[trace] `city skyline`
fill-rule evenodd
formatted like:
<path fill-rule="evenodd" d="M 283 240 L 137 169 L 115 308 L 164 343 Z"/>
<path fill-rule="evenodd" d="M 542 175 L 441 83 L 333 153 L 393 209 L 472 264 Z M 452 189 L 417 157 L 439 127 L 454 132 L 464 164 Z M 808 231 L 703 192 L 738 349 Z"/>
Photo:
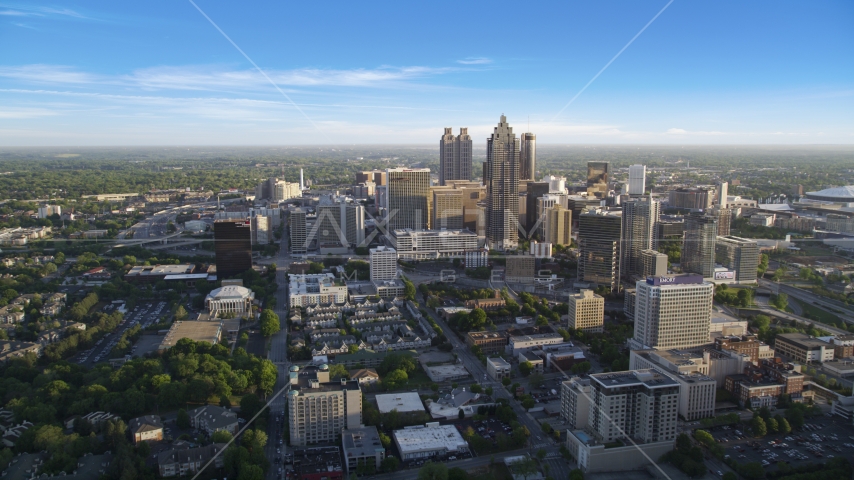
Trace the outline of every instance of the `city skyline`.
<path fill-rule="evenodd" d="M 320 11 L 310 5 L 267 5 L 243 11 L 219 2 L 196 2 L 215 27 L 190 3 L 163 4 L 155 8 L 87 2 L 63 9 L 36 5 L 4 4 L 0 10 L 6 49 L 0 73 L 0 146 L 101 145 L 288 145 L 364 143 L 431 144 L 444 125 L 466 125 L 477 147 L 491 132 L 493 119 L 503 113 L 523 131 L 535 132 L 541 145 L 572 143 L 669 144 L 795 144 L 854 143 L 852 65 L 847 54 L 854 43 L 850 27 L 854 6 L 846 2 L 824 2 L 805 8 L 797 4 L 758 2 L 747 4 L 664 2 L 637 4 L 629 2 L 615 6 L 543 4 L 536 22 L 529 22 L 498 49 L 483 29 L 501 8 L 485 13 L 473 5 L 461 5 L 458 16 L 484 19 L 450 35 L 436 35 L 431 21 L 411 22 L 413 17 L 429 20 L 438 14 L 425 6 L 360 8 L 347 6 L 323 12 L 323 29 L 315 29 L 313 21 L 295 22 L 291 18 L 319 20 Z M 288 29 L 274 27 L 286 20 Z"/>

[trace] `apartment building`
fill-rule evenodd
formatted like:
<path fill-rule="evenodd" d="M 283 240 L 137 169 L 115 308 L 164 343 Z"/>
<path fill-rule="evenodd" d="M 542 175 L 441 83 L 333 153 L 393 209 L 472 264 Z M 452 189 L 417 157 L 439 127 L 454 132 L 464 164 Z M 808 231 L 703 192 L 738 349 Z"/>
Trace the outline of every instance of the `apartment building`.
<path fill-rule="evenodd" d="M 362 398 L 361 389 L 357 381 L 351 380 L 330 381 L 328 365 L 323 364 L 318 367 L 310 366 L 301 369 L 297 366 L 292 366 L 289 373 L 290 389 L 288 393 L 288 409 L 291 445 L 298 446 L 318 443 L 337 442 L 344 429 L 359 429 L 362 425 Z"/>
<path fill-rule="evenodd" d="M 672 441 L 677 436 L 677 423 L 679 396 L 679 386 L 677 382 L 656 370 L 644 370 L 594 374 L 589 376 L 592 392 L 588 428 L 601 442 L 612 442 L 620 438 L 629 437 L 648 443 L 663 441 Z"/>
<path fill-rule="evenodd" d="M 334 278 L 332 273 L 323 274 L 289 275 L 289 304 L 291 308 L 298 307 L 306 307 L 315 305 L 332 303 L 339 304 L 344 303 L 347 299 L 348 291 L 344 282 Z"/>
<path fill-rule="evenodd" d="M 561 404 L 560 415 L 567 423 L 570 430 L 578 428 L 584 428 L 588 423 L 590 411 L 590 404 L 592 397 L 591 383 L 589 379 L 584 379 L 575 377 L 567 381 L 562 382 L 561 387 Z"/>
<path fill-rule="evenodd" d="M 398 278 L 398 274 L 397 265 L 398 255 L 395 249 L 381 246 L 370 250 L 370 280 L 374 281 L 393 280 Z"/>

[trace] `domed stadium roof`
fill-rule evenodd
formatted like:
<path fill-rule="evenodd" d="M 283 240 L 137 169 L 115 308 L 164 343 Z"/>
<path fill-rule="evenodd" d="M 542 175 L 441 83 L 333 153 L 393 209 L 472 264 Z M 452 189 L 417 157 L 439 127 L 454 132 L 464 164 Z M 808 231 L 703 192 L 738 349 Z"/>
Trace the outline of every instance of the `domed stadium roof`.
<path fill-rule="evenodd" d="M 836 202 L 854 202 L 854 186 L 844 186 L 840 187 L 830 188 L 815 192 L 807 192 L 806 197 L 811 199 L 818 200 Z"/>

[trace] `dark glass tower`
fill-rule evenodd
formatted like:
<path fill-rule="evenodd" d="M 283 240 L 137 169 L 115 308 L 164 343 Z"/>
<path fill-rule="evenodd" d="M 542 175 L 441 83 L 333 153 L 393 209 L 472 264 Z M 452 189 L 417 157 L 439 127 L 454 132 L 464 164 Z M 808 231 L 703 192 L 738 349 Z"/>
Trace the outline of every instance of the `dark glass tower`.
<path fill-rule="evenodd" d="M 214 232 L 217 278 L 221 280 L 241 274 L 252 268 L 251 233 L 251 221 L 247 220 L 219 220 L 214 223 Z"/>

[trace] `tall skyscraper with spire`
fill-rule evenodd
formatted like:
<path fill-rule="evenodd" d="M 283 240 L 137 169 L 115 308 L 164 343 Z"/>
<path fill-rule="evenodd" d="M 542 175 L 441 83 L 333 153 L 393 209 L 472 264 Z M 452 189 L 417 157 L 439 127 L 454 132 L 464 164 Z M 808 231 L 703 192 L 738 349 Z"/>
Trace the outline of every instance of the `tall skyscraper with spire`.
<path fill-rule="evenodd" d="M 536 164 L 536 135 L 532 133 L 524 133 L 521 135 L 520 156 L 520 180 L 535 180 Z"/>
<path fill-rule="evenodd" d="M 518 247 L 518 225 L 519 199 L 518 195 L 519 177 L 520 143 L 507 122 L 506 117 L 502 114 L 498 126 L 494 128 L 494 132 L 487 140 L 487 160 L 485 164 L 484 178 L 487 189 L 487 240 L 490 247 L 498 250 L 514 249 Z"/>
<path fill-rule="evenodd" d="M 444 134 L 440 140 L 440 160 L 439 183 L 441 186 L 445 186 L 449 180 L 471 180 L 472 162 L 472 141 L 470 136 L 467 132 L 467 128 L 460 128 L 460 135 L 454 136 L 452 132 L 452 128 L 444 128 Z"/>

